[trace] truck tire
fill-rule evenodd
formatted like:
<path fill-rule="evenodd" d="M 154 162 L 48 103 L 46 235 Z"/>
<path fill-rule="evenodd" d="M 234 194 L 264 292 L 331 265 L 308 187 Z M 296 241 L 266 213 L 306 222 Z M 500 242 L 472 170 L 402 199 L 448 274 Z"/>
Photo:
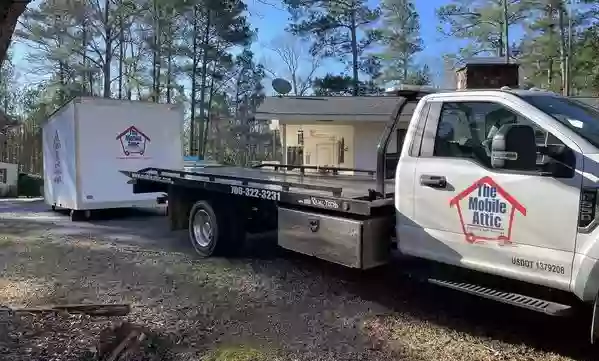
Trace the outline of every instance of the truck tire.
<path fill-rule="evenodd" d="M 86 221 L 91 219 L 91 211 L 89 210 L 72 210 L 74 209 L 70 210 L 70 215 L 71 221 L 76 222 Z"/>
<path fill-rule="evenodd" d="M 594 345 L 596 345 L 599 340 L 599 293 L 595 298 L 592 309 L 592 315 L 590 331 L 590 343 Z"/>
<path fill-rule="evenodd" d="M 213 207 L 211 203 L 202 199 L 194 204 L 189 214 L 189 238 L 197 254 L 204 258 L 215 256 L 229 256 L 237 254 L 242 246 L 245 236 L 245 223 L 243 220 L 243 212 L 236 212 L 234 205 L 223 202 L 218 207 Z"/>

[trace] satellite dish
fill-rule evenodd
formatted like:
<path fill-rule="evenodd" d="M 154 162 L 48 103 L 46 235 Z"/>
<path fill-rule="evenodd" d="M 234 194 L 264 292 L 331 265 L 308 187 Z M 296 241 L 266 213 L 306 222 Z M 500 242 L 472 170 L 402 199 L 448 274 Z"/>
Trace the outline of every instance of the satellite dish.
<path fill-rule="evenodd" d="M 272 82 L 272 86 L 275 91 L 281 95 L 283 95 L 287 94 L 291 91 L 292 87 L 290 82 L 284 79 L 280 78 L 274 78 Z"/>

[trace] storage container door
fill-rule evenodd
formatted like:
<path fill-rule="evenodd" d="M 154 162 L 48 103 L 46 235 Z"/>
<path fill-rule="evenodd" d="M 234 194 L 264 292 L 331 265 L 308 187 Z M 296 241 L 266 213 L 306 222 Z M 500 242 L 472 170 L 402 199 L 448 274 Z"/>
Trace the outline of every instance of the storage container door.
<path fill-rule="evenodd" d="M 118 170 L 129 170 L 134 171 L 149 167 L 183 169 L 181 145 L 181 132 L 182 116 L 179 110 L 173 106 L 164 104 L 125 102 L 106 100 L 89 99 L 80 104 L 77 111 L 78 119 L 78 143 L 79 155 L 78 162 L 83 202 L 96 204 L 100 208 L 105 208 L 135 205 L 137 201 L 154 200 L 158 194 L 133 194 L 131 185 L 127 183 L 129 179 Z"/>

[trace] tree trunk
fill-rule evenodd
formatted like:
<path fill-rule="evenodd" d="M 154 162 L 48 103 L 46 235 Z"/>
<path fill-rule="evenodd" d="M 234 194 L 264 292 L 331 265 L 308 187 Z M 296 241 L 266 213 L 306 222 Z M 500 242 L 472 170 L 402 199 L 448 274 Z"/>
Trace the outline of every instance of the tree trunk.
<path fill-rule="evenodd" d="M 19 17 L 25 11 L 28 1 L 4 1 L 4 4 L 0 5 L 0 66 L 1 66 L 6 57 L 7 52 Z"/>
<path fill-rule="evenodd" d="M 355 9 L 351 9 L 351 29 L 350 27 L 351 34 L 352 59 L 353 79 L 353 96 L 359 96 L 359 75 L 358 68 L 359 70 L 358 63 L 359 59 L 358 58 L 358 49 L 357 28 L 355 15 Z"/>
<path fill-rule="evenodd" d="M 122 100 L 123 94 L 123 81 L 124 69 L 123 71 L 124 63 L 124 56 L 125 52 L 124 45 L 125 41 L 124 30 L 125 32 L 124 25 L 124 21 L 122 11 L 123 13 L 123 0 L 120 1 L 119 30 L 119 75 L 118 94 L 118 98 Z"/>
<path fill-rule="evenodd" d="M 166 41 L 167 45 L 167 65 L 166 86 L 166 100 L 169 105 L 172 101 L 172 56 L 173 58 L 172 49 L 173 51 L 172 22 L 173 12 L 171 12 L 171 18 L 168 19 L 168 24 L 167 35 L 168 41 Z"/>
<path fill-rule="evenodd" d="M 553 13 L 554 13 L 554 7 L 550 4 L 547 8 L 547 17 L 549 21 L 549 44 L 553 44 L 554 39 L 555 25 Z M 547 73 L 548 85 L 549 89 L 553 89 L 553 72 L 554 58 L 554 54 L 548 54 L 548 66 Z"/>
<path fill-rule="evenodd" d="M 191 83 L 191 93 L 190 116 L 190 125 L 189 148 L 189 154 L 190 156 L 194 155 L 196 149 L 195 146 L 195 122 L 196 112 L 197 80 L 196 80 L 198 60 L 198 46 L 197 41 L 199 28 L 198 23 L 198 5 L 195 5 L 193 11 L 193 29 L 192 33 L 193 43 Z"/>
<path fill-rule="evenodd" d="M 551 89 L 553 84 L 553 59 L 551 56 L 548 60 L 547 78 L 548 84 L 548 88 Z"/>
<path fill-rule="evenodd" d="M 138 66 L 137 64 L 139 59 L 135 57 L 134 47 L 133 44 L 130 48 L 130 55 L 131 59 L 134 59 L 127 69 L 127 99 L 131 101 L 133 92 L 132 79 L 133 75 L 137 73 Z M 129 27 L 128 32 L 128 38 L 133 39 L 131 27 Z M 139 83 L 138 88 L 139 90 Z"/>
<path fill-rule="evenodd" d="M 291 81 L 293 89 L 293 92 L 295 96 L 300 96 L 303 94 L 298 94 L 297 75 L 297 73 L 294 69 L 291 74 Z"/>
<path fill-rule="evenodd" d="M 104 25 L 105 29 L 106 43 L 104 68 L 103 71 L 104 81 L 103 98 L 110 98 L 111 94 L 111 75 L 112 53 L 112 29 L 109 16 L 110 14 L 110 0 L 105 0 L 105 17 L 104 19 L 105 23 Z"/>
<path fill-rule="evenodd" d="M 203 142 L 203 135 L 205 120 L 205 99 L 206 91 L 205 93 L 207 78 L 207 68 L 209 60 L 208 53 L 209 43 L 210 37 L 210 31 L 212 26 L 211 21 L 211 11 L 209 8 L 206 12 L 206 25 L 204 35 L 202 58 L 201 83 L 200 104 L 199 103 L 200 108 L 199 115 L 201 120 L 201 124 L 199 128 L 198 140 Z M 203 148 L 203 144 L 199 144 L 198 148 L 200 151 L 199 155 L 203 155 L 201 152 Z"/>
<path fill-rule="evenodd" d="M 157 4 L 157 0 L 154 0 L 153 4 L 154 18 L 154 37 L 153 72 L 153 87 L 152 91 L 153 95 L 153 101 L 158 103 L 160 95 L 160 75 L 161 71 L 160 66 L 161 34 L 160 10 Z"/>
<path fill-rule="evenodd" d="M 214 78 L 211 78 L 211 82 L 210 86 L 208 104 L 207 115 L 205 124 L 204 131 L 202 146 L 202 155 L 204 155 L 206 151 L 207 147 L 206 146 L 208 139 L 209 131 L 211 123 L 211 116 L 212 104 L 214 89 Z"/>
<path fill-rule="evenodd" d="M 504 55 L 506 64 L 510 62 L 510 56 L 509 33 L 509 21 L 508 4 L 508 0 L 503 0 L 503 15 L 504 27 L 503 29 L 505 42 L 503 45 L 505 54 Z"/>
<path fill-rule="evenodd" d="M 561 86 L 563 95 L 568 96 L 569 94 L 567 74 L 566 59 L 566 46 L 565 31 L 564 10 L 563 5 L 564 4 L 560 3 L 557 10 L 558 12 L 558 21 L 560 41 L 560 62 L 561 82 Z"/>
<path fill-rule="evenodd" d="M 82 35 L 81 39 L 82 53 L 82 63 L 84 70 L 82 76 L 82 85 L 85 95 L 92 95 L 93 84 L 93 80 L 92 75 L 90 70 L 89 72 L 89 61 L 87 53 L 87 18 L 84 14 L 82 22 Z"/>

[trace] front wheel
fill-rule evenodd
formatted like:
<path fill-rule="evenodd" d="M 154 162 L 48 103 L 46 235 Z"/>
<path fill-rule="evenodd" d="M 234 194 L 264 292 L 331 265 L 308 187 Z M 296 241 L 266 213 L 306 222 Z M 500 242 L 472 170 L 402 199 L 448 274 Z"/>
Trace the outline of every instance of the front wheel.
<path fill-rule="evenodd" d="M 220 255 L 234 255 L 238 253 L 244 242 L 246 229 L 245 224 L 244 212 L 237 210 L 233 203 L 219 202 L 220 206 L 213 207 L 211 203 L 204 200 L 195 203 L 191 209 L 189 216 L 189 238 L 196 252 L 202 257 L 208 257 Z"/>

